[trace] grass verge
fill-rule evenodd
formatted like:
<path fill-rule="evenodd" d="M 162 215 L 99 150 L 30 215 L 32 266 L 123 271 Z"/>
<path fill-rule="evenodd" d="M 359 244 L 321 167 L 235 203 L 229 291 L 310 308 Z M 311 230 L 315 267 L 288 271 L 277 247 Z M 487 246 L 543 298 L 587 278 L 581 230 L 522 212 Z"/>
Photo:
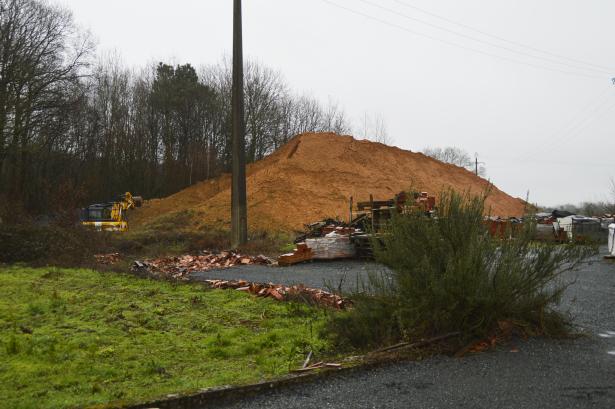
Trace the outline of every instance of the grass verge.
<path fill-rule="evenodd" d="M 3 267 L 0 271 L 0 392 L 4 406 L 14 408 L 47 408 L 100 407 L 145 401 L 171 393 L 197 391 L 202 388 L 230 384 L 238 385 L 270 379 L 287 373 L 298 366 L 309 349 L 320 354 L 327 350 L 329 343 L 319 336 L 327 318 L 324 311 L 293 303 L 278 303 L 269 299 L 257 299 L 237 291 L 206 290 L 200 286 L 139 279 L 132 276 L 78 269 Z"/>

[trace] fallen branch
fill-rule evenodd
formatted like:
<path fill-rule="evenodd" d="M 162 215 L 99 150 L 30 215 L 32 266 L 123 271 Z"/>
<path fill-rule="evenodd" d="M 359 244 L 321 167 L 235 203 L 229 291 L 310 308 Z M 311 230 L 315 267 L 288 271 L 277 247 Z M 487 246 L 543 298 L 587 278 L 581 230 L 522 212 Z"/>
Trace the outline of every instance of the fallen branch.
<path fill-rule="evenodd" d="M 306 367 L 300 368 L 293 371 L 296 372 L 305 372 L 313 370 L 326 368 L 335 369 L 339 369 L 343 366 L 342 365 L 337 363 L 326 363 L 321 361 Z"/>
<path fill-rule="evenodd" d="M 373 354 L 376 353 L 388 352 L 394 350 L 404 348 L 417 348 L 426 346 L 461 334 L 461 332 L 452 332 L 447 334 L 420 341 L 412 343 L 407 342 L 403 342 L 390 346 L 379 349 L 372 352 Z"/>

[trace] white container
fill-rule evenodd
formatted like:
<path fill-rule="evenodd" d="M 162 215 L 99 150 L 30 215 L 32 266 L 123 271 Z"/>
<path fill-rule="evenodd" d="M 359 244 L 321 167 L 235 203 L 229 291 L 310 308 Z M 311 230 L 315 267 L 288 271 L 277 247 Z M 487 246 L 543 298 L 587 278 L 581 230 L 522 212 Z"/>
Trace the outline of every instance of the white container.
<path fill-rule="evenodd" d="M 569 241 L 586 240 L 591 240 L 599 242 L 599 241 L 604 240 L 604 232 L 601 228 L 599 219 L 576 215 L 566 217 L 556 219 L 559 225 L 558 228 L 563 228 L 567 235 Z"/>
<path fill-rule="evenodd" d="M 609 225 L 608 247 L 609 253 L 611 256 L 615 256 L 615 224 L 614 224 Z"/>

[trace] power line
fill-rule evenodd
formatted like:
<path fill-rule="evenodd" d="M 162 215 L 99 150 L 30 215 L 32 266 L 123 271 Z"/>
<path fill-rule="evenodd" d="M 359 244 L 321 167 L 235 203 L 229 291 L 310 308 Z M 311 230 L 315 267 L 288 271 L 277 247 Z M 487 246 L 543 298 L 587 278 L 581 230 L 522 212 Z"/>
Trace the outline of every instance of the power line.
<path fill-rule="evenodd" d="M 510 44 L 555 57 L 590 66 L 603 69 L 612 72 L 613 68 L 588 62 L 558 54 L 515 41 L 510 40 L 487 32 L 457 21 L 448 18 L 410 4 L 400 0 L 392 0 L 405 7 L 413 9 L 425 14 L 458 26 L 475 32 Z"/>
<path fill-rule="evenodd" d="M 608 100 L 609 96 L 608 94 L 606 97 L 601 99 L 597 105 L 594 101 L 588 105 L 585 109 L 581 110 L 579 114 L 583 113 L 589 109 L 589 114 L 583 117 L 580 121 L 576 119 L 581 115 L 579 115 L 561 132 L 556 131 L 547 139 L 547 143 L 543 144 L 541 148 L 535 149 L 531 152 L 517 159 L 519 161 L 524 161 L 535 158 L 536 156 L 541 154 L 545 149 L 549 149 L 551 145 L 557 143 L 558 146 L 561 146 L 569 141 L 572 137 L 576 136 L 579 131 L 596 117 L 605 113 L 615 106 L 615 104 L 603 105 Z M 550 149 L 550 153 L 554 152 L 554 149 Z M 606 91 L 609 92 L 610 88 Z"/>
<path fill-rule="evenodd" d="M 569 63 L 558 61 L 554 59 L 540 56 L 521 51 L 492 42 L 488 41 L 450 29 L 407 15 L 392 9 L 373 2 L 369 0 L 359 0 L 359 1 L 390 13 L 437 29 L 443 31 L 492 47 L 498 48 L 524 56 L 546 61 L 550 63 L 557 64 L 570 68 L 576 69 L 587 70 L 608 74 L 612 74 L 613 71 L 608 71 L 601 69 L 575 66 Z"/>
<path fill-rule="evenodd" d="M 535 68 L 572 75 L 595 79 L 604 79 L 605 77 L 594 75 L 590 75 L 582 73 L 566 71 L 550 67 L 543 66 L 513 59 L 462 45 L 410 29 L 406 27 L 381 19 L 353 9 L 336 3 L 330 0 L 321 0 L 324 2 L 335 7 L 380 23 L 392 27 L 405 31 L 409 33 L 436 41 L 445 44 L 488 56 L 517 64 L 525 65 Z"/>
<path fill-rule="evenodd" d="M 614 163 L 608 162 L 582 161 L 575 161 L 574 165 L 581 165 L 585 167 L 612 167 Z M 566 166 L 571 167 L 571 162 L 567 161 L 537 160 L 535 161 L 527 161 L 529 162 L 541 165 L 551 165 Z M 501 169 L 512 168 L 519 169 L 519 165 L 515 160 L 515 163 L 508 164 L 508 165 L 500 163 L 494 165 L 490 165 L 488 169 Z"/>

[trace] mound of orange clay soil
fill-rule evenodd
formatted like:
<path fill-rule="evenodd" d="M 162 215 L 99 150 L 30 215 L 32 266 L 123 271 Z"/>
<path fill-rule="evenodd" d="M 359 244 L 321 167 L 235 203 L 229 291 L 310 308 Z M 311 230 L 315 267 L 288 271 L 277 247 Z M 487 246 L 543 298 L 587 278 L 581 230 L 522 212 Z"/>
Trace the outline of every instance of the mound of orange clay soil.
<path fill-rule="evenodd" d="M 248 222 L 250 229 L 273 232 L 302 230 L 304 224 L 330 217 L 348 220 L 350 196 L 355 201 L 367 201 L 371 193 L 375 200 L 388 200 L 398 192 L 410 189 L 437 194 L 449 188 L 480 194 L 488 188 L 489 182 L 460 167 L 444 163 L 424 155 L 377 143 L 329 133 L 298 135 L 270 156 L 247 167 Z M 223 228 L 230 228 L 230 175 L 226 174 L 218 178 L 199 183 L 166 198 L 146 201 L 142 207 L 131 214 L 131 227 L 138 229 L 160 217 L 184 210 L 191 210 L 195 225 Z M 524 211 L 524 202 L 492 187 L 486 204 L 491 214 L 505 217 L 522 215 Z"/>

